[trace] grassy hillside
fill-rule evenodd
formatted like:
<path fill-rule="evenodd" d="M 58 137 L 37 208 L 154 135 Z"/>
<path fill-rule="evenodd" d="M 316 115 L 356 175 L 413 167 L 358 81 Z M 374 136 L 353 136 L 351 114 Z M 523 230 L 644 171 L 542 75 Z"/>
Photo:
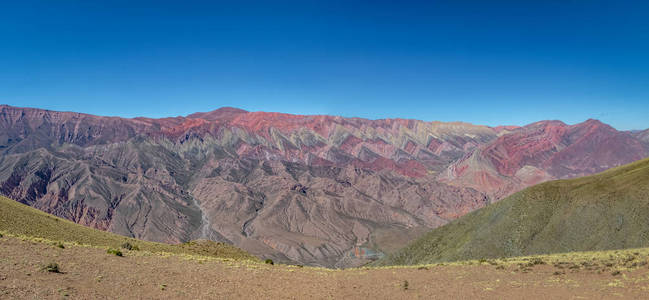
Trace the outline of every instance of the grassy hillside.
<path fill-rule="evenodd" d="M 548 253 L 645 247 L 649 246 L 649 158 L 616 168 L 591 176 L 576 179 L 547 182 L 524 190 L 485 208 L 473 212 L 446 225 L 431 231 L 406 247 L 374 263 L 376 265 L 407 265 L 459 260 L 506 257 Z"/>
<path fill-rule="evenodd" d="M 83 244 L 93 246 L 119 248 L 127 242 L 141 250 L 152 252 L 165 252 L 181 254 L 188 254 L 236 259 L 258 260 L 257 258 L 240 249 L 227 244 L 208 241 L 195 241 L 177 245 L 149 242 L 130 238 L 86 227 L 51 215 L 4 197 L 0 197 L 0 232 L 13 235 L 41 238 L 54 241 Z"/>

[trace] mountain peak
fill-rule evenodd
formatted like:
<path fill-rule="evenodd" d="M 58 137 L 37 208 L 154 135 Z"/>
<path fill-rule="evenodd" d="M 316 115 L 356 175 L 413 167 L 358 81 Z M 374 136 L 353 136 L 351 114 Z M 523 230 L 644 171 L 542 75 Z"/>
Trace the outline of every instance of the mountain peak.
<path fill-rule="evenodd" d="M 593 126 L 605 125 L 606 124 L 597 119 L 589 118 L 589 119 L 583 122 L 583 124 L 587 124 Z"/>
<path fill-rule="evenodd" d="M 591 118 L 581 123 L 576 124 L 572 126 L 573 128 L 580 129 L 597 130 L 616 131 L 613 127 L 596 119 Z"/>
<path fill-rule="evenodd" d="M 232 118 L 240 114 L 248 113 L 248 111 L 242 109 L 231 107 L 222 107 L 215 110 L 207 112 L 199 112 L 188 115 L 187 118 L 204 119 L 209 121 L 213 121 L 219 119 Z"/>

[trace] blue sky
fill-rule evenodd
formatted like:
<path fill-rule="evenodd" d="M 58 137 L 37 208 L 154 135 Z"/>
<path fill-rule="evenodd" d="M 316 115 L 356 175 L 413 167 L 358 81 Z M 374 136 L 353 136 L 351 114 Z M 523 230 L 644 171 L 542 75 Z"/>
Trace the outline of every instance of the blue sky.
<path fill-rule="evenodd" d="M 461 121 L 488 125 L 511 124 L 521 125 L 544 119 L 559 119 L 571 124 L 595 117 L 621 130 L 649 128 L 649 4 L 643 1 L 377 1 L 41 1 L 20 0 L 0 2 L 0 103 L 104 115 L 161 117 L 183 115 L 230 105 L 244 109 L 306 114 L 330 114 L 371 118 L 401 117 L 426 120 Z"/>

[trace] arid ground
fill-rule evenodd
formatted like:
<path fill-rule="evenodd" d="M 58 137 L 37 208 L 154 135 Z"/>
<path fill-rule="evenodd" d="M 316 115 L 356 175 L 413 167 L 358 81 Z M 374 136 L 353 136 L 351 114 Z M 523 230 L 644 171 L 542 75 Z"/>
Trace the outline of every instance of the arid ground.
<path fill-rule="evenodd" d="M 0 299 L 88 299 L 92 298 L 131 299 L 179 298 L 190 299 L 313 299 L 344 298 L 395 299 L 402 298 L 417 299 L 536 298 L 559 299 L 631 299 L 646 298 L 649 293 L 649 249 L 574 253 L 535 257 L 465 262 L 440 265 L 382 268 L 361 268 L 342 270 L 280 265 L 272 265 L 249 261 L 238 261 L 180 254 L 165 254 L 123 250 L 123 257 L 107 253 L 106 248 L 58 243 L 24 237 L 4 235 L 0 240 Z M 60 273 L 47 271 L 45 267 L 52 262 L 58 264 Z"/>

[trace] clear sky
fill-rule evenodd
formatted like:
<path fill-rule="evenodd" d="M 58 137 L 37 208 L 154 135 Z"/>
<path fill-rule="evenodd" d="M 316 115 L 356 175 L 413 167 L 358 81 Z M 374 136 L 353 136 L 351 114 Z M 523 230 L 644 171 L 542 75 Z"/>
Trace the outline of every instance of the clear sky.
<path fill-rule="evenodd" d="M 306 114 L 330 114 L 371 118 L 401 117 L 426 120 L 461 121 L 488 125 L 511 124 L 521 125 L 544 119 L 559 119 L 571 124 L 595 117 L 620 129 L 649 129 L 649 1 L 548 0 L 538 1 L 324 1 L 86 1 L 19 1 L 0 1 L 0 103 L 104 115 L 161 117 L 183 115 L 230 105 L 244 109 Z"/>

